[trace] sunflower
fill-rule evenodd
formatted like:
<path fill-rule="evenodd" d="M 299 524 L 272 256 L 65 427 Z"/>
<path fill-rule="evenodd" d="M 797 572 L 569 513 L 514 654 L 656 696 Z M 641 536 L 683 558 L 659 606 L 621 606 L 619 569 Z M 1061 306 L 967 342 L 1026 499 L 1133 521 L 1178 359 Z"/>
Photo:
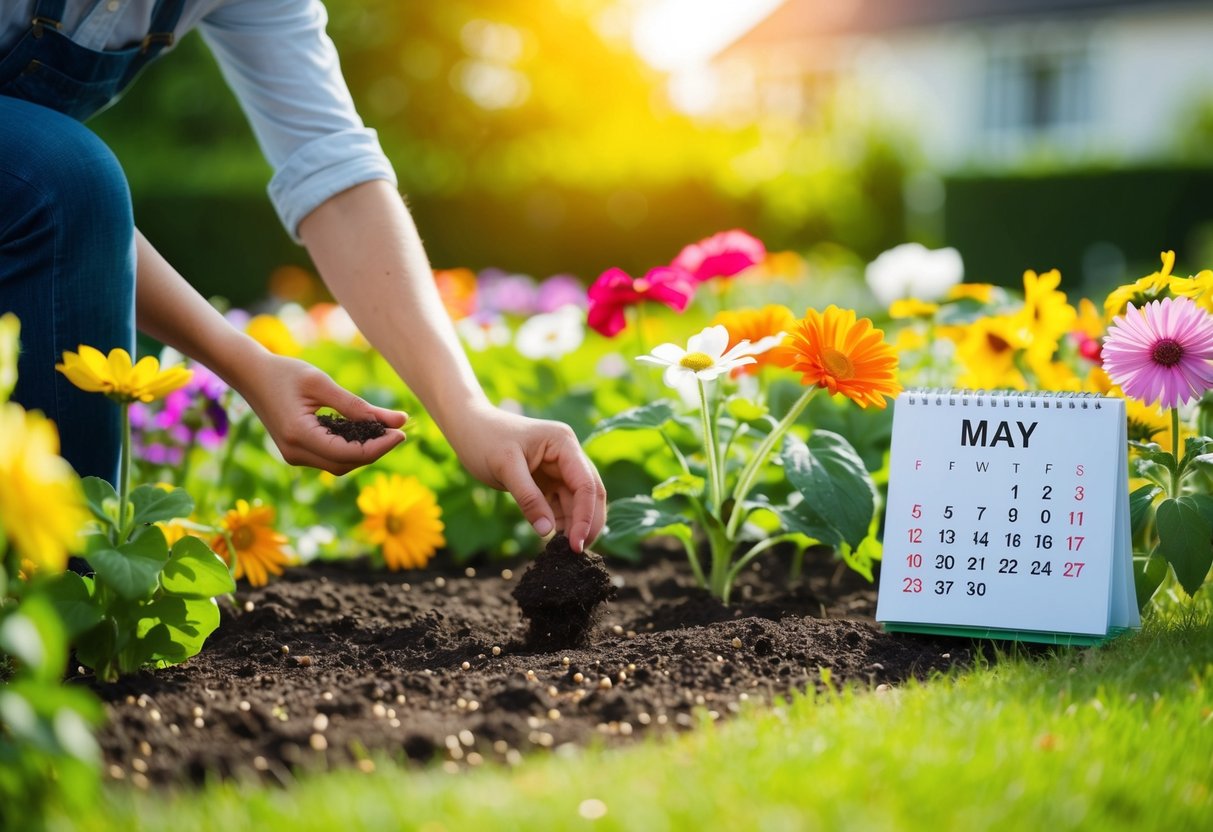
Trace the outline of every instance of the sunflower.
<path fill-rule="evenodd" d="M 1190 278 L 1175 278 L 1172 283 L 1171 290 L 1173 294 L 1190 298 L 1199 306 L 1207 311 L 1213 312 L 1213 271 L 1205 269 Z"/>
<path fill-rule="evenodd" d="M 246 576 L 251 586 L 265 586 L 268 582 L 269 574 L 281 575 L 291 559 L 284 549 L 287 543 L 287 537 L 273 529 L 274 508 L 256 503 L 251 506 L 247 500 L 236 500 L 236 507 L 228 511 L 219 524 L 224 533 L 215 537 L 210 547 L 230 565 L 233 549 L 236 561 L 234 575 L 236 579 Z"/>
<path fill-rule="evenodd" d="M 957 345 L 956 356 L 965 369 L 957 381 L 961 386 L 980 389 L 1010 388 L 1021 389 L 1026 388 L 1026 381 L 1017 366 L 1016 359 L 1026 346 L 1019 323 L 1014 316 L 990 316 L 977 319 L 963 330 Z"/>
<path fill-rule="evenodd" d="M 950 287 L 945 299 L 949 301 L 968 299 L 984 304 L 989 304 L 994 300 L 996 287 L 987 283 L 959 283 Z"/>
<path fill-rule="evenodd" d="M 34 569 L 60 573 L 66 566 L 68 553 L 77 550 L 79 534 L 88 518 L 78 478 L 71 467 L 59 454 L 58 433 L 53 423 L 37 412 L 27 412 L 15 403 L 0 404 L 0 535 L 7 536 L 20 558 L 33 564 Z"/>
<path fill-rule="evenodd" d="M 783 305 L 771 304 L 758 309 L 742 309 L 734 311 L 723 311 L 717 314 L 711 323 L 725 326 L 729 334 L 728 348 L 732 348 L 744 341 L 749 341 L 756 351 L 751 353 L 757 362 L 734 369 L 733 375 L 757 373 L 761 367 L 772 365 L 769 349 L 785 340 L 786 333 L 790 332 L 795 324 L 795 318 L 790 309 Z"/>
<path fill-rule="evenodd" d="M 902 298 L 894 301 L 889 307 L 889 316 L 893 319 L 905 319 L 910 318 L 931 319 L 939 309 L 939 304 L 927 302 L 912 298 Z"/>
<path fill-rule="evenodd" d="M 1151 301 L 1173 296 L 1180 279 L 1172 276 L 1172 270 L 1174 266 L 1175 256 L 1173 250 L 1161 253 L 1162 268 L 1158 271 L 1143 277 L 1132 283 L 1121 286 L 1111 292 L 1105 300 L 1104 309 L 1106 317 L 1110 319 L 1124 312 L 1126 307 L 1130 303 L 1139 308 Z"/>
<path fill-rule="evenodd" d="M 358 497 L 357 504 L 364 516 L 361 529 L 374 545 L 381 545 L 385 562 L 389 569 L 422 568 L 440 546 L 445 545 L 441 512 L 434 494 L 415 477 L 409 476 L 379 474 L 370 484 L 363 488 Z"/>
<path fill-rule="evenodd" d="M 802 383 L 823 386 L 832 394 L 841 393 L 865 408 L 871 404 L 883 409 L 886 405 L 885 397 L 895 397 L 902 389 L 897 379 L 898 357 L 894 349 L 883 341 L 883 330 L 874 328 L 870 319 L 856 319 L 856 312 L 831 305 L 822 313 L 808 308 L 805 318 L 795 324 L 786 343 L 772 350 L 774 362 L 802 374 Z"/>
<path fill-rule="evenodd" d="M 90 346 L 80 344 L 78 354 L 67 350 L 63 354 L 63 363 L 56 365 L 56 370 L 62 373 L 77 387 L 88 392 L 100 392 L 120 403 L 139 401 L 146 403 L 156 400 L 187 384 L 193 376 L 192 371 L 178 365 L 161 371 L 158 359 L 152 356 L 146 356 L 133 365 L 130 354 L 124 349 L 114 348 L 107 355 Z"/>

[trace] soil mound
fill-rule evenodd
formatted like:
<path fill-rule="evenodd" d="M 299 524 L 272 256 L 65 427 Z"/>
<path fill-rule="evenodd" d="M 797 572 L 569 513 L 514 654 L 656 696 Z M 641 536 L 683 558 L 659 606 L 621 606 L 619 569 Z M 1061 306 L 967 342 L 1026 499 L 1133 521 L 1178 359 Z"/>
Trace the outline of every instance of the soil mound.
<path fill-rule="evenodd" d="M 616 591 L 601 556 L 587 550 L 580 554 L 573 552 L 566 537 L 558 533 L 524 573 L 512 593 L 529 623 L 527 645 L 538 651 L 548 651 L 585 645 L 595 622 L 600 604 L 614 597 Z"/>

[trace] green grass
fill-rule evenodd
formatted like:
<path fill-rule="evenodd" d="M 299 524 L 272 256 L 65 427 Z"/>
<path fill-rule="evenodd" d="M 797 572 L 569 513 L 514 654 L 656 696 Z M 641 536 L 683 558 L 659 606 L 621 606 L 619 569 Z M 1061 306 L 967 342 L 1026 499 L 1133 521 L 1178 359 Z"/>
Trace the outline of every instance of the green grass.
<path fill-rule="evenodd" d="M 113 788 L 95 816 L 84 819 L 53 818 L 52 829 L 195 830 L 274 830 L 607 829 L 656 831 L 678 829 L 1001 830 L 1197 830 L 1213 826 L 1213 625 L 1207 612 L 1184 621 L 1152 622 L 1145 631 L 1098 649 L 1062 649 L 1040 658 L 1013 652 L 972 670 L 887 692 L 852 690 L 804 696 L 779 707 L 754 708 L 740 717 L 665 741 L 653 741 L 622 749 L 591 749 L 572 756 L 535 754 L 514 768 L 492 766 L 451 774 L 438 767 L 401 769 L 382 759 L 373 775 L 348 772 L 309 777 L 285 789 L 228 784 L 171 796 Z M 583 800 L 605 803 L 606 814 L 593 822 L 580 816 Z"/>

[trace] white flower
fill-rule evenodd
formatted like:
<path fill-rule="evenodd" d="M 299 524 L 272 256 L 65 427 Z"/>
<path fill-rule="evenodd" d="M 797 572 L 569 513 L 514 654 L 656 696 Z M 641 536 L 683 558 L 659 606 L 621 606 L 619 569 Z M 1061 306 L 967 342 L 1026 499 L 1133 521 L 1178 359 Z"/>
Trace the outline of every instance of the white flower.
<path fill-rule="evenodd" d="M 772 343 L 762 348 L 744 340 L 726 351 L 729 339 L 729 332 L 722 324 L 706 328 L 689 339 L 685 350 L 674 344 L 662 344 L 654 348 L 650 355 L 638 356 L 638 361 L 666 367 L 663 380 L 667 386 L 677 389 L 694 379 L 706 381 L 711 380 L 737 367 L 757 362 L 753 356 L 782 341 L 782 334 L 776 339 L 762 339 Z"/>
<path fill-rule="evenodd" d="M 932 301 L 944 298 L 949 288 L 963 280 L 963 263 L 959 252 L 952 247 L 932 251 L 917 243 L 907 243 L 881 253 L 866 269 L 866 281 L 878 301 L 887 307 L 895 301 L 911 297 L 923 301 Z"/>
<path fill-rule="evenodd" d="M 519 327 L 515 339 L 515 345 L 519 353 L 532 360 L 543 359 L 556 360 L 578 348 L 584 340 L 584 324 L 585 312 L 576 306 L 566 305 L 553 312 L 533 315 Z"/>
<path fill-rule="evenodd" d="M 361 338 L 361 333 L 347 311 L 341 306 L 333 306 L 317 320 L 317 328 L 320 336 L 339 344 L 352 345 Z"/>
<path fill-rule="evenodd" d="M 455 323 L 456 330 L 470 349 L 479 352 L 509 343 L 511 336 L 509 328 L 499 316 L 481 318 L 477 316 L 470 316 L 461 319 Z"/>

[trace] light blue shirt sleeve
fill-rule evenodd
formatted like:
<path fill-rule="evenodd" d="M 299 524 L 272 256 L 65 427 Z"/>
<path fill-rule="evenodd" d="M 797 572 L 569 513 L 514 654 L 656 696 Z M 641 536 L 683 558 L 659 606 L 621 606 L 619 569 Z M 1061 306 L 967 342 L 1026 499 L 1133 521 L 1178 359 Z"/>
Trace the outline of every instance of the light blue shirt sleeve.
<path fill-rule="evenodd" d="M 327 14 L 320 0 L 229 0 L 204 16 L 198 29 L 217 60 L 224 77 L 239 99 L 265 156 L 275 170 L 267 191 L 286 230 L 298 242 L 298 226 L 304 217 L 330 197 L 359 183 L 380 179 L 397 184 L 393 168 L 381 149 L 376 132 L 366 127 L 358 115 L 340 69 L 336 48 L 326 32 Z"/>

